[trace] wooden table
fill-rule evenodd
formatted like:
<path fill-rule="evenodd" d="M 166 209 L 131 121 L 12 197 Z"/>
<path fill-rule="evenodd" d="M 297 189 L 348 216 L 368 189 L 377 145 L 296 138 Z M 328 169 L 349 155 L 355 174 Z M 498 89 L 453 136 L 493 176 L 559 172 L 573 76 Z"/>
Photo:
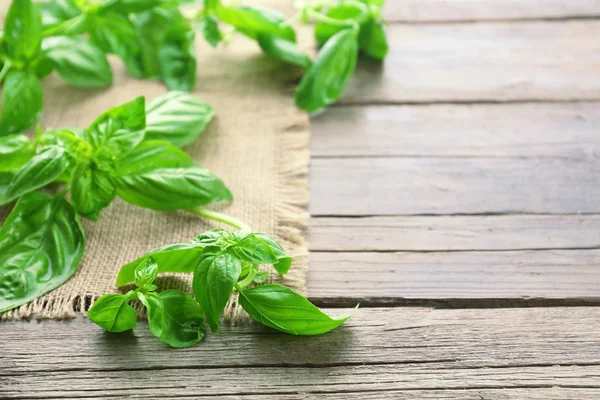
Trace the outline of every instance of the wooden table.
<path fill-rule="evenodd" d="M 31 399 L 99 398 L 342 399 L 600 399 L 600 19 L 600 0 L 387 0 L 391 52 L 384 66 L 363 61 L 341 104 L 314 118 L 312 147 L 311 260 L 308 282 L 310 298 L 333 315 L 360 302 L 362 306 L 345 326 L 321 337 L 296 337 L 275 333 L 255 325 L 225 326 L 222 334 L 209 336 L 203 344 L 184 350 L 170 350 L 144 330 L 110 337 L 87 320 L 0 323 L 0 398 Z"/>

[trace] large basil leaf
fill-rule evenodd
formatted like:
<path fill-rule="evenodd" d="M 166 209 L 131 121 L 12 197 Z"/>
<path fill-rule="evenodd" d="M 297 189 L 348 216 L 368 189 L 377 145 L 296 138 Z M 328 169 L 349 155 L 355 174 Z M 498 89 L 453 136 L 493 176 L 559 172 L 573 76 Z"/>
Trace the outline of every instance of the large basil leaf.
<path fill-rule="evenodd" d="M 304 297 L 285 286 L 274 284 L 269 284 L 240 291 L 239 300 L 240 304 L 254 320 L 272 328 L 295 335 L 316 335 L 325 333 L 338 327 L 348 319 L 350 315 L 332 318 L 325 314 Z"/>
<path fill-rule="evenodd" d="M 289 270 L 291 266 L 292 262 L 292 258 L 288 255 L 281 245 L 271 237 L 263 233 L 258 232 L 254 232 L 253 235 L 257 238 L 261 240 L 269 246 L 277 258 L 278 261 L 272 265 L 278 273 L 282 275 L 286 274 Z"/>
<path fill-rule="evenodd" d="M 309 112 L 315 112 L 333 103 L 341 97 L 345 85 L 355 69 L 358 50 L 358 42 L 355 32 L 351 29 L 347 29 L 334 34 L 320 51 L 316 60 L 303 77 L 295 93 L 295 99 L 298 107 Z"/>
<path fill-rule="evenodd" d="M 44 186 L 54 181 L 68 169 L 70 165 L 69 159 L 65 155 L 65 150 L 57 146 L 51 146 L 44 149 L 33 157 L 30 161 L 17 171 L 15 173 L 4 194 L 0 196 L 0 205 L 7 204 L 21 196 Z"/>
<path fill-rule="evenodd" d="M 200 306 L 192 297 L 185 293 L 175 290 L 168 290 L 160 293 L 163 304 L 162 334 L 158 335 L 159 339 L 173 347 L 178 348 L 191 346 L 204 339 L 205 327 L 203 312 Z"/>
<path fill-rule="evenodd" d="M 171 91 L 163 95 L 158 97 L 149 102 L 146 107 L 146 140 L 164 140 L 178 147 L 182 147 L 194 141 L 205 129 L 207 125 L 212 119 L 215 113 L 214 108 L 191 95 L 185 92 Z"/>
<path fill-rule="evenodd" d="M 197 301 L 201 305 L 212 332 L 218 332 L 220 323 L 220 317 L 224 310 L 235 284 L 238 280 L 241 273 L 241 263 L 231 255 L 227 253 L 223 253 L 219 247 L 207 247 L 201 255 L 199 264 L 194 272 L 193 285 L 193 290 Z"/>
<path fill-rule="evenodd" d="M 295 32 L 292 27 L 281 24 L 286 20 L 284 16 L 276 11 L 262 7 L 257 6 L 251 7 L 246 6 L 228 7 L 222 6 L 217 8 L 217 16 L 221 21 L 234 26 L 238 30 L 247 36 L 253 39 L 257 39 L 257 34 L 269 34 L 284 38 L 295 42 L 296 38 Z"/>
<path fill-rule="evenodd" d="M 198 263 L 200 255 L 204 249 L 190 244 L 174 244 L 152 250 L 145 255 L 121 267 L 116 280 L 116 286 L 123 286 L 134 281 L 135 277 L 135 271 L 138 266 L 151 256 L 158 265 L 158 273 L 192 273 L 195 269 Z"/>
<path fill-rule="evenodd" d="M 76 271 L 84 251 L 85 243 L 84 232 L 74 211 L 64 199 L 50 196 L 36 191 L 22 197 L 16 205 L 0 230 L 0 312 L 20 306 L 64 284 Z"/>
<path fill-rule="evenodd" d="M 114 181 L 117 188 L 117 194 L 124 200 L 138 206 L 165 211 L 190 208 L 219 201 L 232 199 L 231 193 L 220 179 L 209 171 L 197 165 L 183 152 L 167 142 L 149 141 L 140 144 L 125 157 L 119 161 L 118 168 L 114 176 Z"/>
<path fill-rule="evenodd" d="M 11 59 L 21 61 L 31 61 L 35 59 L 41 51 L 42 29 L 42 21 L 39 9 L 29 0 L 13 0 L 8 12 L 4 28 L 4 41 L 8 55 Z"/>
<path fill-rule="evenodd" d="M 201 32 L 206 40 L 212 47 L 216 47 L 223 37 L 218 25 L 218 19 L 213 15 L 211 14 L 200 17 L 197 26 L 197 30 Z"/>
<path fill-rule="evenodd" d="M 265 53 L 277 59 L 293 64 L 306 68 L 309 68 L 312 64 L 312 60 L 292 41 L 270 34 L 258 34 L 257 39 L 260 46 Z"/>
<path fill-rule="evenodd" d="M 134 100 L 108 110 L 98 117 L 84 132 L 84 139 L 92 145 L 96 154 L 103 158 L 115 158 L 125 154 L 142 141 L 144 137 L 145 121 L 145 98 L 141 96 Z"/>
<path fill-rule="evenodd" d="M 360 25 L 362 34 L 363 26 L 369 22 L 370 15 L 368 7 L 363 4 L 355 2 L 351 4 L 342 4 L 329 8 L 326 14 L 327 17 L 338 20 L 345 20 L 354 22 Z M 325 22 L 319 22 L 315 27 L 315 37 L 318 44 L 323 45 L 334 35 L 339 32 L 350 27 L 350 25 L 346 27 L 338 25 L 332 25 Z"/>
<path fill-rule="evenodd" d="M 35 154 L 35 147 L 25 135 L 10 135 L 8 136 L 0 137 L 0 171 L 7 171 L 19 169 L 29 161 Z"/>
<path fill-rule="evenodd" d="M 71 200 L 76 211 L 81 215 L 93 221 L 97 221 L 102 209 L 108 206 L 112 201 L 116 195 L 116 188 L 109 174 L 97 168 L 95 164 L 90 165 L 77 168 L 73 173 L 73 177 L 71 189 Z"/>
<path fill-rule="evenodd" d="M 191 91 L 195 83 L 196 77 L 196 58 L 194 44 L 195 33 L 186 23 L 180 23 L 170 28 L 167 32 L 158 50 L 158 58 L 160 67 L 161 75 L 168 89 L 170 90 Z"/>
<path fill-rule="evenodd" d="M 114 12 L 103 12 L 95 15 L 89 24 L 88 32 L 93 41 L 105 52 L 115 54 L 122 59 L 135 76 L 140 76 L 141 72 L 137 59 L 139 57 L 140 47 L 133 23 L 124 15 Z"/>
<path fill-rule="evenodd" d="M 277 263 L 278 261 L 277 257 L 268 244 L 263 241 L 252 234 L 248 234 L 235 244 L 227 248 L 227 252 L 234 256 L 237 259 L 243 262 L 254 264 L 270 264 Z"/>
<path fill-rule="evenodd" d="M 123 332 L 135 328 L 136 324 L 136 316 L 135 311 L 128 303 L 130 297 L 120 294 L 107 294 L 96 300 L 88 312 L 88 317 L 95 323 L 106 330 L 113 333 Z"/>
<path fill-rule="evenodd" d="M 359 35 L 360 48 L 364 53 L 373 58 L 379 60 L 383 60 L 387 55 L 389 48 L 383 26 L 383 22 L 381 21 L 372 20 L 365 25 L 361 30 L 360 37 Z"/>
<path fill-rule="evenodd" d="M 19 133 L 29 128 L 37 121 L 41 114 L 43 105 L 43 94 L 40 82 L 34 72 L 15 69 L 11 69 L 5 77 L 2 96 L 3 101 L 0 116 L 0 136 L 15 133 Z"/>
<path fill-rule="evenodd" d="M 164 302 L 159 294 L 152 292 L 144 292 L 138 291 L 138 299 L 143 303 L 146 308 L 150 331 L 154 335 L 159 337 L 163 334 Z"/>
<path fill-rule="evenodd" d="M 56 69 L 65 81 L 72 85 L 85 88 L 102 87 L 112 84 L 112 71 L 105 54 L 102 50 L 87 40 L 82 38 L 75 38 L 63 36 L 58 36 L 44 40 L 44 48 L 46 51 L 46 56 L 53 61 Z"/>

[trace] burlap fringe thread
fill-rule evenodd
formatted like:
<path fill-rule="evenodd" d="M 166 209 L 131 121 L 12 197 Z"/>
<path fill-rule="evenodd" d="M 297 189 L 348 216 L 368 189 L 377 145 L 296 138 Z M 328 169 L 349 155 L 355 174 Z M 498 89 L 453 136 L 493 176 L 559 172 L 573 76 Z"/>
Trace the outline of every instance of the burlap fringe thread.
<path fill-rule="evenodd" d="M 308 216 L 306 209 L 309 197 L 308 180 L 308 167 L 310 154 L 309 147 L 310 135 L 305 134 L 309 126 L 309 120 L 308 116 L 287 127 L 278 136 L 278 147 L 282 154 L 283 163 L 278 163 L 277 206 L 276 214 L 278 219 L 276 235 L 293 258 L 293 265 L 286 277 L 269 278 L 269 283 L 285 283 L 287 277 L 298 282 L 305 282 L 308 265 L 308 252 L 304 237 L 307 226 Z M 87 296 L 78 294 L 71 297 L 54 300 L 44 300 L 43 297 L 13 310 L 8 311 L 0 315 L 0 320 L 14 320 L 29 319 L 33 317 L 37 319 L 71 319 L 79 315 L 86 316 L 89 309 L 93 303 L 100 296 Z M 238 304 L 236 292 L 229 301 L 224 313 L 225 321 L 234 323 L 248 319 L 248 315 Z M 145 318 L 145 310 L 139 303 L 134 305 L 139 318 Z M 305 293 L 305 288 L 300 291 Z"/>

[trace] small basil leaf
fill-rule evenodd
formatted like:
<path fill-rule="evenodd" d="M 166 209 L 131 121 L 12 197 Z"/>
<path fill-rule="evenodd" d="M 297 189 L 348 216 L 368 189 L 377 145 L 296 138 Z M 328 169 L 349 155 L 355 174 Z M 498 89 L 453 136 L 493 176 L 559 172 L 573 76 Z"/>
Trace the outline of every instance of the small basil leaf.
<path fill-rule="evenodd" d="M 261 271 L 256 274 L 253 280 L 253 282 L 257 284 L 261 284 L 265 282 L 269 278 L 270 274 L 268 271 Z"/>
<path fill-rule="evenodd" d="M 105 54 L 102 50 L 86 39 L 62 36 L 60 37 L 55 37 L 44 40 L 44 47 L 47 57 L 54 62 L 57 71 L 65 81 L 74 86 L 85 88 L 103 87 L 112 84 L 112 71 Z"/>
<path fill-rule="evenodd" d="M 165 0 L 118 0 L 113 2 L 106 8 L 107 10 L 116 11 L 122 14 L 139 13 L 144 11 L 158 6 L 166 2 Z"/>
<path fill-rule="evenodd" d="M 277 59 L 293 64 L 306 68 L 309 68 L 312 64 L 311 59 L 292 41 L 270 34 L 258 34 L 257 39 L 260 46 L 265 53 Z"/>
<path fill-rule="evenodd" d="M 273 266 L 278 273 L 282 275 L 286 274 L 289 270 L 291 266 L 292 262 L 292 258 L 288 255 L 281 245 L 271 237 L 263 233 L 255 232 L 254 235 L 268 245 L 274 253 L 278 260 Z"/>
<path fill-rule="evenodd" d="M 166 85 L 169 90 L 191 91 L 195 83 L 196 77 L 196 58 L 194 44 L 195 32 L 186 24 L 182 23 L 174 26 L 168 30 L 163 41 L 158 50 L 158 57 L 161 75 Z"/>
<path fill-rule="evenodd" d="M 176 348 L 189 347 L 199 342 L 204 338 L 205 330 L 205 323 L 202 309 L 192 297 L 185 293 L 175 290 L 168 290 L 160 293 L 164 306 L 162 326 L 162 333 L 159 337 L 159 339 L 171 346 Z"/>
<path fill-rule="evenodd" d="M 40 10 L 42 19 L 42 25 L 44 29 L 56 26 L 66 21 L 81 15 L 81 12 L 73 0 L 51 0 L 53 1 L 35 3 Z"/>
<path fill-rule="evenodd" d="M 278 260 L 271 248 L 264 242 L 252 234 L 249 234 L 234 245 L 227 248 L 227 252 L 234 256 L 237 259 L 243 262 L 255 264 L 270 264 L 277 263 Z"/>
<path fill-rule="evenodd" d="M 4 136 L 5 137 L 0 136 L 0 171 L 6 171 L 15 170 L 20 168 L 32 159 L 35 154 L 35 147 L 25 135 L 18 135 L 14 135 Z"/>
<path fill-rule="evenodd" d="M 169 91 L 169 92 L 152 100 L 147 104 L 146 111 L 146 140 L 164 140 L 178 147 L 182 147 L 192 142 L 205 130 L 207 125 L 212 119 L 215 113 L 214 108 L 191 95 L 185 92 Z"/>
<path fill-rule="evenodd" d="M 338 327 L 348 319 L 350 315 L 332 318 L 325 314 L 304 297 L 288 288 L 280 285 L 269 284 L 240 291 L 239 301 L 242 306 L 254 320 L 272 328 L 295 335 L 316 335 L 325 333 Z"/>
<path fill-rule="evenodd" d="M 33 71 L 27 71 L 12 69 L 7 73 L 4 83 L 2 97 L 3 101 L 0 116 L 0 136 L 15 133 L 19 133 L 31 127 L 39 118 L 41 114 L 43 105 L 43 94 L 41 85 L 39 80 Z"/>
<path fill-rule="evenodd" d="M 150 331 L 154 336 L 159 337 L 163 334 L 164 303 L 160 295 L 153 292 L 146 292 L 138 291 L 137 295 L 139 299 L 146 308 Z"/>
<path fill-rule="evenodd" d="M 355 34 L 350 28 L 339 32 L 332 37 L 320 51 L 315 62 L 304 75 L 295 93 L 295 99 L 298 107 L 309 112 L 315 112 L 333 103 L 339 99 L 348 80 L 352 74 L 356 65 L 358 49 L 358 42 Z"/>
<path fill-rule="evenodd" d="M 351 4 L 342 4 L 329 8 L 326 14 L 327 17 L 338 20 L 345 20 L 355 22 L 361 26 L 361 35 L 363 26 L 369 22 L 369 10 L 366 5 L 359 3 L 353 3 Z M 347 29 L 351 26 L 346 27 L 338 25 L 332 25 L 325 22 L 318 22 L 315 27 L 315 36 L 317 43 L 321 46 L 325 44 L 329 39 L 337 33 L 345 29 Z"/>
<path fill-rule="evenodd" d="M 36 192 L 23 195 L 0 229 L 0 312 L 23 305 L 64 284 L 76 271 L 84 251 L 85 243 L 84 231 L 73 209 L 64 199 Z"/>
<path fill-rule="evenodd" d="M 209 171 L 197 165 L 183 152 L 167 142 L 155 141 L 148 141 L 140 144 L 123 159 L 119 161 L 118 168 L 113 177 L 116 185 L 118 196 L 129 203 L 143 207 L 164 211 L 170 211 L 190 208 L 214 202 L 232 199 L 232 195 L 223 182 Z"/>
<path fill-rule="evenodd" d="M 143 256 L 123 266 L 119 272 L 116 282 L 117 287 L 123 286 L 134 281 L 135 277 L 135 269 L 150 256 L 154 259 L 158 267 L 158 273 L 190 273 L 194 272 L 199 260 L 200 255 L 204 249 L 190 244 L 175 244 L 155 249 Z"/>
<path fill-rule="evenodd" d="M 42 30 L 42 19 L 39 9 L 29 0 L 13 0 L 7 15 L 4 30 L 4 41 L 8 55 L 11 59 L 21 61 L 33 61 L 39 54 L 41 50 Z"/>
<path fill-rule="evenodd" d="M 131 306 L 127 304 L 128 300 L 127 295 L 117 294 L 107 294 L 96 300 L 88 312 L 88 317 L 95 323 L 109 332 L 123 332 L 135 328 L 136 324 L 136 315 L 135 311 Z"/>
<path fill-rule="evenodd" d="M 84 132 L 84 139 L 90 143 L 94 149 L 95 153 L 102 157 L 113 158 L 126 154 L 144 139 L 145 120 L 145 98 L 141 96 L 134 100 L 108 110 L 99 116 Z"/>
<path fill-rule="evenodd" d="M 223 229 L 213 229 L 195 237 L 192 241 L 194 245 L 202 247 L 213 246 L 218 246 L 223 249 L 229 245 L 232 242 L 233 238 L 230 232 Z"/>
<path fill-rule="evenodd" d="M 383 60 L 387 55 L 389 48 L 382 21 L 378 21 L 372 20 L 363 27 L 359 36 L 360 48 L 364 53 L 373 58 L 379 60 Z"/>
<path fill-rule="evenodd" d="M 227 253 L 223 253 L 219 247 L 207 247 L 201 255 L 199 264 L 194 272 L 193 285 L 193 290 L 197 301 L 201 305 L 212 332 L 218 332 L 220 323 L 220 317 L 224 310 L 229 299 L 234 286 L 238 280 L 241 272 L 241 263 L 231 255 Z"/>
<path fill-rule="evenodd" d="M 141 263 L 137 266 L 134 273 L 135 277 L 135 283 L 138 288 L 143 289 L 151 285 L 152 285 L 158 274 L 158 265 L 152 256 L 149 256 Z"/>
<path fill-rule="evenodd" d="M 285 17 L 277 11 L 257 6 L 251 7 L 245 6 L 229 7 L 221 6 L 216 9 L 218 18 L 222 21 L 233 26 L 238 30 L 247 36 L 256 40 L 258 34 L 268 34 L 278 36 L 295 42 L 296 38 L 295 32 L 292 27 L 283 24 Z"/>
<path fill-rule="evenodd" d="M 64 129 L 59 131 L 49 130 L 43 133 L 43 134 L 39 139 L 38 144 L 46 147 L 49 146 L 58 146 L 64 149 L 68 155 L 72 157 L 76 161 L 82 164 L 88 164 L 93 150 L 90 144 L 84 140 L 80 138 L 76 132 Z"/>
<path fill-rule="evenodd" d="M 223 37 L 218 25 L 218 19 L 213 14 L 202 16 L 199 20 L 197 26 L 197 30 L 201 32 L 203 36 L 206 40 L 212 47 L 216 47 Z"/>
<path fill-rule="evenodd" d="M 71 200 L 76 211 L 81 215 L 93 221 L 97 221 L 101 210 L 109 205 L 116 195 L 116 189 L 108 173 L 99 169 L 93 164 L 92 165 L 79 167 L 74 170 L 71 191 Z"/>
<path fill-rule="evenodd" d="M 67 157 L 65 157 L 65 150 L 57 146 L 51 146 L 44 149 L 36 155 L 26 164 L 22 168 L 15 172 L 14 177 L 8 186 L 4 196 L 0 197 L 0 204 L 6 204 L 21 196 L 44 186 L 54 181 L 69 168 L 70 163 Z"/>

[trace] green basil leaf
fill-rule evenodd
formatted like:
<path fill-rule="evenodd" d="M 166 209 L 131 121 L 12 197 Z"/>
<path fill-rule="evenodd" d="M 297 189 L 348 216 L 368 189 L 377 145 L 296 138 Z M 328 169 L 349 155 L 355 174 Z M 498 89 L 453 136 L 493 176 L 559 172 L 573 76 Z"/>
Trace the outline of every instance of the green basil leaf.
<path fill-rule="evenodd" d="M 103 12 L 94 15 L 89 25 L 88 32 L 92 39 L 102 51 L 116 55 L 122 59 L 134 76 L 139 76 L 141 71 L 137 60 L 141 51 L 134 25 L 127 16 L 114 12 Z"/>
<path fill-rule="evenodd" d="M 101 155 L 102 157 L 113 158 L 124 155 L 132 149 L 142 141 L 144 137 L 145 121 L 145 98 L 141 96 L 134 100 L 108 110 L 98 117 L 84 132 L 84 139 L 90 143 L 94 149 L 96 153 Z"/>
<path fill-rule="evenodd" d="M 13 134 L 15 135 L 3 136 L 5 137 L 0 136 L 0 171 L 8 171 L 15 170 L 20 168 L 32 159 L 35 154 L 35 147 L 26 136 Z"/>
<path fill-rule="evenodd" d="M 369 22 L 370 15 L 368 7 L 363 4 L 355 2 L 351 4 L 342 4 L 329 8 L 325 16 L 338 20 L 345 20 L 359 24 L 361 28 L 361 35 L 363 26 Z M 317 43 L 321 46 L 325 44 L 329 39 L 337 33 L 343 30 L 351 27 L 351 25 L 346 27 L 337 25 L 332 25 L 325 22 L 318 22 L 315 27 L 315 36 Z"/>
<path fill-rule="evenodd" d="M 115 11 L 122 14 L 139 13 L 150 9 L 158 6 L 166 2 L 165 0 L 118 0 L 113 2 L 105 9 Z"/>
<path fill-rule="evenodd" d="M 40 79 L 42 79 L 47 76 L 55 69 L 55 65 L 54 61 L 47 57 L 46 53 L 42 53 L 35 63 L 33 68 L 36 76 Z"/>
<path fill-rule="evenodd" d="M 219 0 L 204 0 L 204 7 L 207 12 L 214 12 L 217 8 L 217 7 L 221 6 L 221 1 Z M 184 0 L 186 2 L 193 1 L 195 0 L 188 0 L 190 1 Z M 181 3 L 182 0 L 180 0 Z"/>
<path fill-rule="evenodd" d="M 87 40 L 79 37 L 77 38 L 62 36 L 44 39 L 44 47 L 47 57 L 54 62 L 57 71 L 65 81 L 74 86 L 85 88 L 103 87 L 112 84 L 112 71 L 105 54 L 102 50 Z"/>
<path fill-rule="evenodd" d="M 34 72 L 12 69 L 6 75 L 3 88 L 2 99 L 3 97 L 2 109 L 0 113 L 0 136 L 15 133 L 19 133 L 31 127 L 39 118 L 41 114 L 43 106 L 43 94 L 40 82 Z"/>
<path fill-rule="evenodd" d="M 84 251 L 85 243 L 84 231 L 73 209 L 64 199 L 36 192 L 25 195 L 19 200 L 0 230 L 0 313 L 27 303 L 65 283 L 76 271 Z"/>
<path fill-rule="evenodd" d="M 223 37 L 218 25 L 218 20 L 215 15 L 210 14 L 201 17 L 198 21 L 197 27 L 196 29 L 201 32 L 203 36 L 206 40 L 212 47 L 216 47 Z"/>
<path fill-rule="evenodd" d="M 292 258 L 288 255 L 281 245 L 273 238 L 263 233 L 257 232 L 252 234 L 267 244 L 271 249 L 277 258 L 278 261 L 272 265 L 278 273 L 282 275 L 286 274 L 289 270 L 291 266 L 292 262 Z"/>
<path fill-rule="evenodd" d="M 260 46 L 265 53 L 277 59 L 296 65 L 306 68 L 309 68 L 312 64 L 312 60 L 292 41 L 270 34 L 257 34 L 257 40 Z"/>
<path fill-rule="evenodd" d="M 240 290 L 239 300 L 240 304 L 254 320 L 277 330 L 296 335 L 319 335 L 335 329 L 347 320 L 351 315 L 332 318 L 321 311 L 303 296 L 284 286 L 272 284 Z"/>
<path fill-rule="evenodd" d="M 161 75 L 166 85 L 169 90 L 191 91 L 195 83 L 196 77 L 196 58 L 194 44 L 195 33 L 185 22 L 174 26 L 167 32 L 158 50 L 158 57 Z"/>
<path fill-rule="evenodd" d="M 264 283 L 269 278 L 270 274 L 268 271 L 261 271 L 256 274 L 253 280 L 253 283 L 260 284 Z"/>
<path fill-rule="evenodd" d="M 379 60 L 383 60 L 387 55 L 389 48 L 382 21 L 378 21 L 372 20 L 363 27 L 359 36 L 360 48 L 364 53 L 373 58 Z"/>
<path fill-rule="evenodd" d="M 241 273 L 241 263 L 231 255 L 227 253 L 223 253 L 219 247 L 207 247 L 201 255 L 199 264 L 194 272 L 193 285 L 193 289 L 196 299 L 201 306 L 206 316 L 207 321 L 213 333 L 219 331 L 220 317 L 225 308 L 235 284 L 238 280 Z"/>
<path fill-rule="evenodd" d="M 254 264 L 270 264 L 277 263 L 278 260 L 271 248 L 263 241 L 252 234 L 250 234 L 240 239 L 236 244 L 227 248 L 227 252 L 232 255 L 237 259 L 243 262 Z"/>
<path fill-rule="evenodd" d="M 136 324 L 136 315 L 135 310 L 128 304 L 128 296 L 120 294 L 107 294 L 96 300 L 88 312 L 88 317 L 95 323 L 109 332 L 123 332 L 135 328 Z"/>
<path fill-rule="evenodd" d="M 203 312 L 200 306 L 192 297 L 185 293 L 175 290 L 168 290 L 160 293 L 164 306 L 162 326 L 162 333 L 159 337 L 159 339 L 171 346 L 177 348 L 189 347 L 204 339 L 205 327 Z"/>
<path fill-rule="evenodd" d="M 7 190 L 8 186 L 13 179 L 14 177 L 14 171 L 0 171 L 0 198 L 2 198 Z"/>
<path fill-rule="evenodd" d="M 116 188 L 111 179 L 108 173 L 97 168 L 95 164 L 77 167 L 73 173 L 73 177 L 71 189 L 71 198 L 74 208 L 79 214 L 93 221 L 97 221 L 101 210 L 109 205 L 116 196 Z"/>
<path fill-rule="evenodd" d="M 135 277 L 135 269 L 150 256 L 152 257 L 158 266 L 158 273 L 191 273 L 195 270 L 202 252 L 203 248 L 188 244 L 174 244 L 155 249 L 143 256 L 121 267 L 116 282 L 117 287 L 123 286 L 134 281 Z"/>
<path fill-rule="evenodd" d="M 51 0 L 53 1 L 35 3 L 40 10 L 42 21 L 42 25 L 44 29 L 56 26 L 66 21 L 81 15 L 81 12 L 73 0 Z"/>
<path fill-rule="evenodd" d="M 135 277 L 135 283 L 137 287 L 143 290 L 147 289 L 150 290 L 156 290 L 147 288 L 151 287 L 156 278 L 158 274 L 158 265 L 152 256 L 149 256 L 141 263 L 137 266 L 134 273 Z"/>
<path fill-rule="evenodd" d="M 39 9 L 29 0 L 13 0 L 8 12 L 4 28 L 4 41 L 8 55 L 11 59 L 21 61 L 33 61 L 39 54 L 41 50 L 42 30 L 42 21 Z"/>
<path fill-rule="evenodd" d="M 333 103 L 339 99 L 348 80 L 352 74 L 356 65 L 358 49 L 358 41 L 353 30 L 347 29 L 335 34 L 320 51 L 315 62 L 306 72 L 295 92 L 295 99 L 298 107 L 309 112 L 315 112 Z"/>
<path fill-rule="evenodd" d="M 186 92 L 170 91 L 169 92 L 152 100 L 147 104 L 146 111 L 146 140 L 164 140 L 178 147 L 182 147 L 194 141 L 204 130 L 215 114 L 214 108 Z"/>
<path fill-rule="evenodd" d="M 51 146 L 44 149 L 33 157 L 30 161 L 17 171 L 15 173 L 14 177 L 8 186 L 4 195 L 0 196 L 0 204 L 6 204 L 25 194 L 36 190 L 54 181 L 69 168 L 70 164 L 68 159 L 65 155 L 65 150 L 57 146 Z"/>
<path fill-rule="evenodd" d="M 71 130 L 62 129 L 64 130 L 48 130 L 42 134 L 38 141 L 38 145 L 46 147 L 49 146 L 58 146 L 64 149 L 69 156 L 79 163 L 83 164 L 87 164 L 90 162 L 93 150 L 90 144 L 78 136 L 78 134 Z"/>
<path fill-rule="evenodd" d="M 138 291 L 138 298 L 146 308 L 150 331 L 154 336 L 159 337 L 163 334 L 164 304 L 160 295 L 154 292 L 146 292 Z"/>
<path fill-rule="evenodd" d="M 118 168 L 113 177 L 119 197 L 132 204 L 148 208 L 165 211 L 190 208 L 219 201 L 232 199 L 231 193 L 220 179 L 207 170 L 197 165 L 183 152 L 167 142 L 155 141 L 148 141 L 142 143 L 135 148 L 124 158 L 119 161 Z"/>
<path fill-rule="evenodd" d="M 224 249 L 233 242 L 233 237 L 230 232 L 223 229 L 213 229 L 195 237 L 192 241 L 194 245 L 202 247 L 214 246 L 218 246 L 222 249 Z"/>
<path fill-rule="evenodd" d="M 281 25 L 285 21 L 285 17 L 277 11 L 257 6 L 251 7 L 245 6 L 229 7 L 221 6 L 216 9 L 218 18 L 222 21 L 233 26 L 238 30 L 247 36 L 256 40 L 258 34 L 269 34 L 284 38 L 295 42 L 296 38 L 295 32 L 292 27 Z"/>

